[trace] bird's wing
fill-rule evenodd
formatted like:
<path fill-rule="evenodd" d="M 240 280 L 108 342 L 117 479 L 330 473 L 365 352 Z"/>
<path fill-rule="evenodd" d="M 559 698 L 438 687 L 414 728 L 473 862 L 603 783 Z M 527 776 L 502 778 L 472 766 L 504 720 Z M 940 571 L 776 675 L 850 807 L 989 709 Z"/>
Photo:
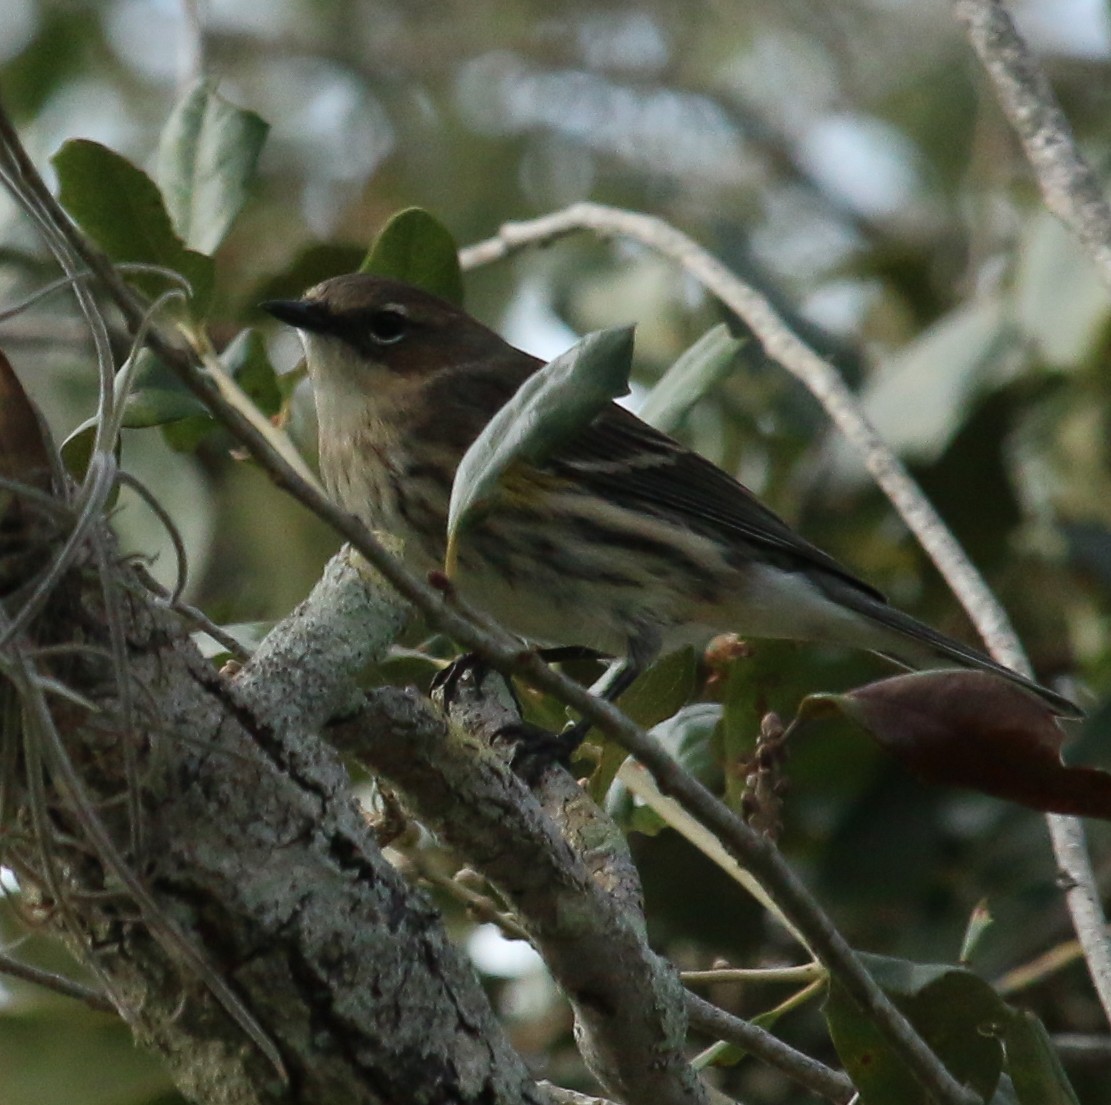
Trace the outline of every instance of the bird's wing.
<path fill-rule="evenodd" d="M 880 602 L 886 602 L 882 594 L 863 582 L 823 551 L 803 539 L 747 489 L 721 469 L 617 405 L 611 406 L 584 430 L 564 444 L 544 466 L 555 473 L 576 480 L 624 507 L 651 512 L 735 545 L 739 553 L 749 550 L 787 570 L 820 569 Z"/>

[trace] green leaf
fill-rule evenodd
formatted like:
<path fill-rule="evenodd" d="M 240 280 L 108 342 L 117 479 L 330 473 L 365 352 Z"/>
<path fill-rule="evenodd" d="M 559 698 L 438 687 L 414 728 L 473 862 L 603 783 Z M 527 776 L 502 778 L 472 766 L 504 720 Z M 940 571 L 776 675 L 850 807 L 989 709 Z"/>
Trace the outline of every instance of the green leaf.
<path fill-rule="evenodd" d="M 458 247 L 451 234 L 437 219 L 421 208 L 411 207 L 398 212 L 386 224 L 377 236 L 361 265 L 359 271 L 392 278 L 417 286 L 458 306 L 463 306 L 463 283 L 458 258 Z"/>
<path fill-rule="evenodd" d="M 652 388 L 638 413 L 642 419 L 663 432 L 672 433 L 679 427 L 692 407 L 726 378 L 732 369 L 736 355 L 745 342 L 732 337 L 726 324 L 719 324 L 711 329 L 681 355 Z"/>
<path fill-rule="evenodd" d="M 97 424 L 95 415 L 81 423 L 63 440 L 59 451 L 66 470 L 79 482 L 84 479 L 92 456 Z M 120 443 L 117 439 L 114 450 L 118 461 L 120 455 Z M 114 504 L 118 492 L 113 492 L 110 504 Z"/>
<path fill-rule="evenodd" d="M 187 245 L 209 255 L 224 239 L 229 227 L 248 199 L 248 191 L 269 127 L 258 115 L 235 107 L 216 93 L 214 81 L 204 78 L 192 86 L 171 112 L 161 135 L 155 173 L 175 228 Z"/>
<path fill-rule="evenodd" d="M 864 955 L 862 959 L 878 984 L 907 1017 L 952 1075 L 988 1101 L 994 1092 L 1002 1070 L 1003 1048 L 1000 1038 L 1011 1012 L 988 983 L 968 971 L 947 965 L 921 965 L 880 956 Z M 862 1105 L 928 1105 L 930 1099 L 918 1081 L 838 983 L 831 986 L 824 1010 L 833 1042 L 846 1070 L 860 1091 Z"/>
<path fill-rule="evenodd" d="M 626 715 L 643 728 L 650 729 L 665 719 L 673 717 L 688 702 L 696 687 L 697 661 L 693 648 L 686 647 L 664 657 L 641 676 L 616 703 Z M 604 744 L 602 757 L 590 780 L 590 793 L 596 802 L 601 804 L 628 752 L 615 742 L 607 740 Z"/>
<path fill-rule="evenodd" d="M 147 349 L 139 351 L 132 389 L 126 400 L 122 425 L 128 428 L 143 428 L 163 425 L 206 412 L 206 408 L 166 366 L 163 362 Z"/>
<path fill-rule="evenodd" d="M 205 409 L 194 397 L 185 392 L 176 392 L 172 390 L 145 389 L 134 393 L 127 399 L 122 426 L 134 429 L 166 425 L 200 413 Z"/>
<path fill-rule="evenodd" d="M 664 657 L 640 677 L 618 701 L 619 708 L 631 719 L 643 728 L 649 729 L 677 713 L 693 694 L 696 682 L 697 660 L 693 648 L 685 647 Z"/>
<path fill-rule="evenodd" d="M 260 284 L 251 289 L 244 300 L 251 310 L 260 302 L 270 299 L 298 298 L 309 288 L 333 276 L 356 270 L 365 257 L 365 252 L 360 246 L 332 243 L 317 243 L 303 249 L 287 267 L 268 277 Z"/>
<path fill-rule="evenodd" d="M 902 455 L 922 464 L 931 463 L 941 456 L 968 419 L 978 398 L 986 391 L 996 388 L 1016 366 L 1004 354 L 1015 347 L 1017 335 L 1000 296 L 987 296 L 950 310 L 895 355 L 887 359 L 868 381 L 861 396 L 867 414 L 882 437 Z M 839 444 L 836 457 L 844 465 L 851 446 Z"/>
<path fill-rule="evenodd" d="M 167 267 L 188 279 L 193 291 L 191 308 L 195 316 L 203 315 L 210 301 L 215 269 L 211 258 L 187 249 L 175 233 L 158 188 L 148 176 L 117 153 L 97 143 L 82 139 L 67 141 L 52 159 L 60 183 L 59 200 L 82 229 L 116 262 L 138 262 Z M 128 274 L 127 279 L 151 298 L 167 290 L 167 279 L 153 274 Z"/>
<path fill-rule="evenodd" d="M 162 433 L 168 445 L 174 450 L 181 453 L 190 453 L 195 452 L 199 443 L 219 428 L 219 423 L 210 415 L 206 413 L 191 416 L 161 425 Z"/>
<path fill-rule="evenodd" d="M 247 395 L 265 415 L 272 416 L 279 411 L 283 398 L 276 374 L 267 352 L 265 342 L 256 330 L 248 328 L 240 332 L 225 350 L 222 358 L 226 368 Z"/>
<path fill-rule="evenodd" d="M 124 403 L 122 426 L 130 430 L 160 426 L 172 447 L 190 449 L 218 425 L 205 407 L 161 360 L 148 350 L 143 349 L 138 352 L 131 388 Z M 97 421 L 95 415 L 79 425 L 62 444 L 62 456 L 68 470 L 78 478 L 84 475 L 90 457 Z M 122 373 L 116 376 L 116 396 L 120 397 Z M 120 445 L 117 441 L 116 451 L 119 456 Z"/>
<path fill-rule="evenodd" d="M 458 536 L 463 522 L 478 509 L 489 505 L 500 493 L 520 486 L 527 495 L 534 482 L 523 466 L 540 464 L 565 440 L 587 425 L 613 398 L 627 393 L 633 346 L 633 329 L 627 326 L 588 334 L 576 345 L 529 377 L 487 424 L 461 460 L 454 479 L 449 507 L 445 569 L 450 576 L 454 570 Z"/>
<path fill-rule="evenodd" d="M 1013 1011 L 1007 1022 L 1004 1040 L 1007 1067 L 1020 1105 L 1080 1105 L 1044 1027 L 1038 1018 L 1028 1011 Z"/>

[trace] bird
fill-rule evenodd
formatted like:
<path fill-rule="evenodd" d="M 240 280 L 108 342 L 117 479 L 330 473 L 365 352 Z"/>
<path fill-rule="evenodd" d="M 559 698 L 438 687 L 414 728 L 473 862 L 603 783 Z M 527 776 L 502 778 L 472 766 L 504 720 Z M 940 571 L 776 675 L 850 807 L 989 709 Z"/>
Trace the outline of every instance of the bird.
<path fill-rule="evenodd" d="M 541 464 L 517 462 L 502 476 L 496 498 L 459 536 L 455 583 L 461 596 L 523 639 L 541 647 L 576 646 L 614 659 L 594 692 L 613 701 L 663 652 L 701 643 L 720 633 L 825 643 L 870 651 L 911 670 L 953 664 L 994 673 L 1043 700 L 1059 717 L 1081 716 L 1074 702 L 892 606 L 880 592 L 799 534 L 730 474 L 614 402 L 561 442 Z M 330 497 L 369 527 L 401 538 L 404 562 L 418 574 L 443 569 L 452 481 L 463 456 L 490 419 L 544 362 L 518 349 L 465 311 L 429 292 L 393 278 L 353 272 L 324 280 L 296 299 L 266 301 L 261 309 L 300 332 L 316 405 L 321 477 Z"/>

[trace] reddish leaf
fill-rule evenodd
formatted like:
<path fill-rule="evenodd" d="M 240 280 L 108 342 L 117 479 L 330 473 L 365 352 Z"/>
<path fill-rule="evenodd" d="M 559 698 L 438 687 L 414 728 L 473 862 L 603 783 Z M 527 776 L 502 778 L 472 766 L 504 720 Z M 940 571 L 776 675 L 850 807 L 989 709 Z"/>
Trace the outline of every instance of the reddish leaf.
<path fill-rule="evenodd" d="M 52 487 L 52 449 L 44 422 L 25 392 L 5 356 L 0 351 L 0 478 L 3 482 L 0 486 L 0 595 L 7 596 L 28 580 L 43 562 L 44 523 L 49 516 L 29 500 L 23 488 L 49 492 Z"/>
<path fill-rule="evenodd" d="M 979 671 L 939 670 L 902 675 L 866 685 L 841 696 L 816 695 L 805 701 L 799 713 L 817 717 L 835 707 L 870 733 L 885 748 L 919 776 L 933 783 L 966 787 L 1044 811 L 1111 819 L 1111 773 L 1092 768 L 1064 766 L 1059 755 L 1065 735 L 1051 709 L 1037 698 L 1000 677 Z"/>
<path fill-rule="evenodd" d="M 46 490 L 50 489 L 52 468 L 47 434 L 40 416 L 25 392 L 6 357 L 0 351 L 0 475 L 7 479 L 24 483 Z"/>

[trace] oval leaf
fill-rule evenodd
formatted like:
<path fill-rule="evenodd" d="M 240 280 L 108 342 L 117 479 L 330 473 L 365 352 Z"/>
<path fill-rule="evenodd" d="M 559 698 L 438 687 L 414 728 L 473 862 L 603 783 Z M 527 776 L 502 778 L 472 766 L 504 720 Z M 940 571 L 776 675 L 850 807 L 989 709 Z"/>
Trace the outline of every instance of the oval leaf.
<path fill-rule="evenodd" d="M 215 250 L 246 201 L 251 180 L 270 126 L 255 113 L 237 108 L 217 94 L 214 81 L 205 79 L 196 83 L 175 106 L 162 132 L 155 171 L 174 227 L 187 245 L 206 254 Z"/>
<path fill-rule="evenodd" d="M 1015 1011 L 1010 1014 L 1004 1038 L 1008 1070 L 1020 1105 L 1080 1105 L 1063 1069 L 1046 1030 L 1039 1019 L 1030 1011 Z"/>
<path fill-rule="evenodd" d="M 663 432 L 672 433 L 679 427 L 690 410 L 702 397 L 712 390 L 730 374 L 737 353 L 744 344 L 742 340 L 734 338 L 725 324 L 719 324 L 711 329 L 683 353 L 652 388 L 638 413 L 642 419 Z"/>
<path fill-rule="evenodd" d="M 52 159 L 59 178 L 59 199 L 71 216 L 113 261 L 146 263 L 165 267 L 184 275 L 193 289 L 192 309 L 195 315 L 203 314 L 211 296 L 215 268 L 210 257 L 186 249 L 174 230 L 157 186 L 146 174 L 115 152 L 95 142 L 84 139 L 67 141 Z M 127 279 L 151 298 L 166 290 L 167 280 L 152 274 L 128 274 Z"/>
<path fill-rule="evenodd" d="M 880 987 L 905 1015 L 953 1076 L 986 1099 L 990 1099 L 1001 1074 L 1003 1051 L 999 1037 L 1010 1011 L 988 984 L 970 972 L 946 965 L 921 965 L 880 956 L 860 956 Z M 926 1105 L 933 1100 L 867 1017 L 837 984 L 832 985 L 824 1010 L 835 1048 L 854 1084 L 858 1087 L 863 1105 L 894 1103 L 901 1105 Z"/>
<path fill-rule="evenodd" d="M 122 426 L 129 428 L 143 428 L 168 424 L 193 415 L 207 413 L 206 408 L 168 367 L 148 349 L 138 351 L 132 385 L 125 401 Z M 121 377 L 116 377 L 118 395 Z"/>
<path fill-rule="evenodd" d="M 448 575 L 453 575 L 459 530 L 469 514 L 495 496 L 499 482 L 515 462 L 541 464 L 562 442 L 587 425 L 613 398 L 627 394 L 633 347 L 633 328 L 625 327 L 594 332 L 528 378 L 506 404 L 494 416 L 466 452 L 456 472 L 450 497 L 445 568 Z"/>
<path fill-rule="evenodd" d="M 458 259 L 458 246 L 446 227 L 426 211 L 412 206 L 393 215 L 377 236 L 358 270 L 387 277 L 415 285 L 458 306 L 463 306 L 462 275 Z"/>
<path fill-rule="evenodd" d="M 814 695 L 800 705 L 800 715 L 819 715 L 834 707 L 863 728 L 910 769 L 930 782 L 970 788 L 1043 811 L 1111 819 L 1111 774 L 1094 768 L 1064 766 L 1059 755 L 1065 736 L 1052 709 L 1036 697 L 1000 677 L 982 671 L 934 670 L 897 676 L 858 688 L 844 695 Z"/>

